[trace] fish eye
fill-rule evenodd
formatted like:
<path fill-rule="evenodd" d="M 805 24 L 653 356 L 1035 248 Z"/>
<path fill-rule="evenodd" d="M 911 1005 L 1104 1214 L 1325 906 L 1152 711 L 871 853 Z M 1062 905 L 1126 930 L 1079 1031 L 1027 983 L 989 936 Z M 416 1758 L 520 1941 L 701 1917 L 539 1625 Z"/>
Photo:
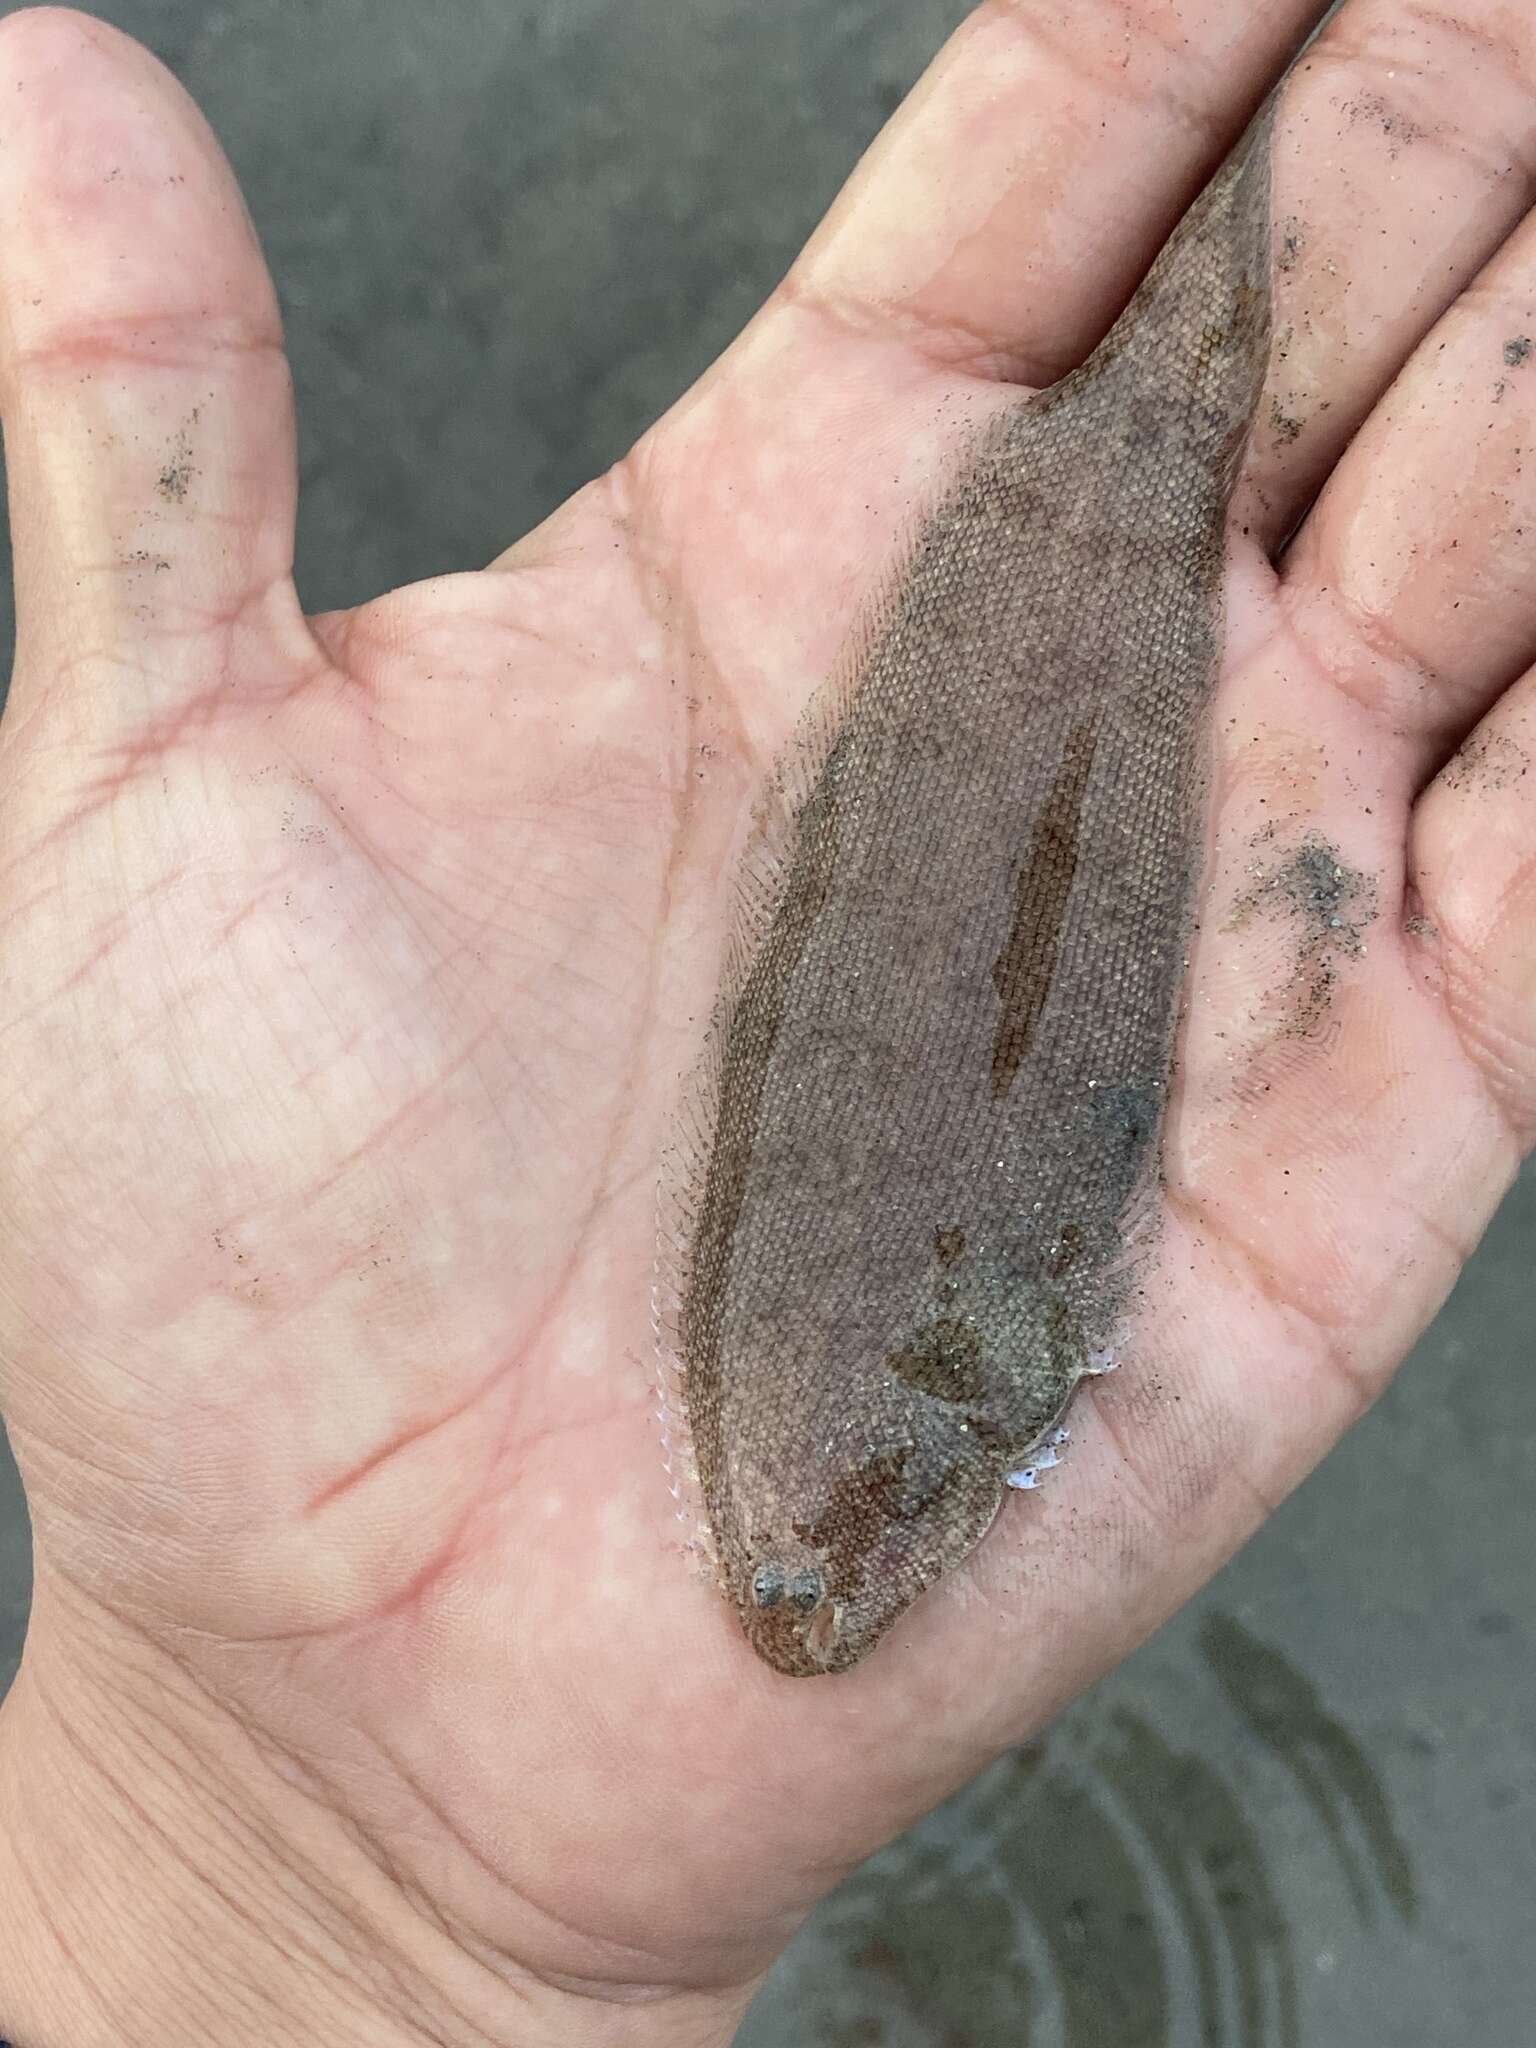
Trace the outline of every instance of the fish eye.
<path fill-rule="evenodd" d="M 801 1613 L 811 1613 L 820 1605 L 824 1597 L 824 1583 L 820 1572 L 809 1567 L 796 1573 L 787 1581 L 785 1590 L 790 1603 Z"/>
<path fill-rule="evenodd" d="M 766 1563 L 758 1566 L 752 1578 L 751 1587 L 753 1601 L 759 1608 L 766 1609 L 777 1605 L 784 1596 L 786 1589 L 786 1578 L 782 1567 L 772 1563 Z"/>

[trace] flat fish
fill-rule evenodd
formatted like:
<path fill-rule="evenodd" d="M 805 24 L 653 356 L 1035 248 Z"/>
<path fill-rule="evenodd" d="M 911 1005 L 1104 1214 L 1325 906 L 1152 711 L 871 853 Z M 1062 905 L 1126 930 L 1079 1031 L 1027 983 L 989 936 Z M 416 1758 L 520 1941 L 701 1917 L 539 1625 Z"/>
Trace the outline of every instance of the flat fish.
<path fill-rule="evenodd" d="M 742 967 L 719 1004 L 668 1182 L 660 1319 L 717 1574 L 756 1653 L 788 1676 L 838 1672 L 858 1662 L 926 1588 L 970 1554 L 996 1518 L 1008 1481 L 1052 1461 L 1064 1411 L 1082 1378 L 1104 1367 L 1135 1282 L 1139 1220 L 1156 1209 L 1158 1161 L 1181 987 L 1203 852 L 1210 707 L 1219 670 L 1227 514 L 1268 364 L 1272 98 L 1172 235 L 1109 336 L 1074 373 L 1004 412 L 970 449 L 918 536 L 850 680 L 815 701 L 776 777 L 784 829 L 746 879 Z"/>

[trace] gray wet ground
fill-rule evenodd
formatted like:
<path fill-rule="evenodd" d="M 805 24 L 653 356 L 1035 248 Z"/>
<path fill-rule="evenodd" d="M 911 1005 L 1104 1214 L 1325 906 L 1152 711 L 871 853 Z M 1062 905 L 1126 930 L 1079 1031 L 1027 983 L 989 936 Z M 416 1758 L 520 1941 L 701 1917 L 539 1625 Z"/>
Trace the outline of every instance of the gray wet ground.
<path fill-rule="evenodd" d="M 1509 2048 L 1536 2039 L 1536 1377 L 1531 1374 L 1536 1175 L 1529 1172 L 1392 1392 L 1197 1602 L 1028 1751 L 1004 1763 L 847 1884 L 797 1940 L 748 2018 L 739 2048 Z M 283 296 L 301 410 L 300 591 L 311 610 L 349 604 L 386 585 L 481 562 L 609 460 L 706 365 L 770 288 L 867 140 L 965 8 L 951 0 L 439 0 L 328 0 L 319 8 L 279 1 L 129 0 L 97 10 L 146 41 L 179 71 L 208 113 L 241 175 Z M 25 1617 L 27 1569 L 23 1510 L 8 1466 L 0 1475 L 0 1682 L 13 1666 Z"/>

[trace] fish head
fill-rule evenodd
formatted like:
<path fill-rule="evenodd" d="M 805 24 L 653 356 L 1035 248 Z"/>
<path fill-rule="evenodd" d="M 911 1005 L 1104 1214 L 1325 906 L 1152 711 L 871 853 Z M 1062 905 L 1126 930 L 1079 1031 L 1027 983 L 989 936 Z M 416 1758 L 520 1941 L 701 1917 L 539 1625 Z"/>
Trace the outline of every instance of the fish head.
<path fill-rule="evenodd" d="M 997 1461 L 956 1409 L 934 1402 L 931 1414 L 910 1414 L 888 1432 L 836 1432 L 792 1475 L 777 1471 L 771 1484 L 738 1490 L 728 1575 L 732 1597 L 752 1647 L 765 1662 L 785 1675 L 802 1676 L 841 1671 L 860 1661 L 922 1592 L 975 1546 L 997 1513 L 1004 1491 Z"/>

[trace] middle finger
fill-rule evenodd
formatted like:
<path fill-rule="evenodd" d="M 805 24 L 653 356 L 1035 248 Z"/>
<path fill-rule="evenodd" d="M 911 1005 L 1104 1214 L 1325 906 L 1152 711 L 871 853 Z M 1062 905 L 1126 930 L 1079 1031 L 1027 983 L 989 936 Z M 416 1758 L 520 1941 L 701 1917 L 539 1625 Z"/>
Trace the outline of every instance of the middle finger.
<path fill-rule="evenodd" d="M 1495 0 L 1468 0 L 1431 10 L 1408 0 L 1350 0 L 1299 61 L 1286 91 L 1275 155 L 1275 345 L 1266 393 L 1247 467 L 1255 503 L 1251 522 L 1272 551 L 1283 542 L 1400 366 L 1517 225 L 1536 193 L 1536 13 Z"/>

